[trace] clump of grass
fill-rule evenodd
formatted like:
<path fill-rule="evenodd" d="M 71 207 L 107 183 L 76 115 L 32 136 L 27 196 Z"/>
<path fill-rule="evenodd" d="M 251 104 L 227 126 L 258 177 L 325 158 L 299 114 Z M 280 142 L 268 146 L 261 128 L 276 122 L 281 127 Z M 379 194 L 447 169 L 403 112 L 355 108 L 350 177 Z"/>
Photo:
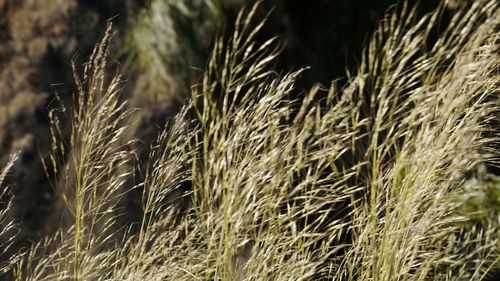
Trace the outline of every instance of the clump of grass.
<path fill-rule="evenodd" d="M 103 40 L 95 49 L 88 63 L 84 64 L 83 75 L 78 77 L 75 65 L 74 77 L 78 91 L 69 124 L 63 123 L 56 112 L 50 112 L 51 130 L 53 143 L 49 161 L 45 165 L 47 172 L 54 171 L 55 177 L 54 188 L 59 192 L 69 214 L 71 227 L 58 233 L 55 237 L 62 243 L 56 251 L 57 255 L 64 254 L 67 258 L 62 264 L 52 260 L 60 257 L 51 254 L 40 261 L 44 266 L 27 273 L 26 279 L 40 280 L 41 277 L 59 281 L 63 276 L 70 275 L 74 280 L 91 279 L 95 276 L 99 276 L 108 270 L 109 264 L 108 257 L 99 254 L 116 232 L 115 222 L 116 218 L 115 208 L 124 191 L 123 186 L 131 172 L 121 169 L 127 165 L 132 155 L 121 142 L 126 128 L 123 123 L 129 112 L 126 108 L 126 102 L 120 101 L 120 87 L 121 79 L 119 75 L 114 76 L 109 83 L 106 75 L 107 67 L 107 59 L 111 37 L 111 27 L 109 27 Z M 34 248 L 47 246 L 54 242 L 50 239 Z M 69 131 L 69 142 L 63 137 L 64 131 Z M 93 261 L 87 258 L 96 251 Z M 49 277 L 42 276 L 45 272 L 50 272 Z M 73 241 L 71 246 L 67 241 Z M 72 253 L 71 258 L 68 253 Z"/>
<path fill-rule="evenodd" d="M 0 172 L 0 200 L 2 200 L 0 203 L 0 258 L 12 253 L 9 252 L 15 238 L 16 234 L 15 229 L 16 225 L 15 221 L 11 217 L 9 213 L 13 203 L 12 199 L 8 198 L 9 194 L 9 188 L 3 186 L 3 184 L 7 175 L 19 157 L 19 154 L 14 154 L 9 157 L 9 160 L 5 166 Z M 7 259 L 1 259 L 8 261 L 5 263 L 0 263 L 0 276 L 5 273 L 9 271 L 21 256 L 22 255 L 18 255 Z"/>
<path fill-rule="evenodd" d="M 135 70 L 138 74 L 138 87 L 142 88 L 143 97 L 134 97 L 143 103 L 148 102 L 153 106 L 157 104 L 162 104 L 167 107 L 177 106 L 184 103 L 190 94 L 190 85 L 202 74 L 200 68 L 203 64 L 202 58 L 205 54 L 208 43 L 212 39 L 206 34 L 213 34 L 218 23 L 217 8 L 213 1 L 199 0 L 154 0 L 148 1 L 148 5 L 130 22 L 123 50 L 127 58 L 127 66 L 129 70 Z"/>
<path fill-rule="evenodd" d="M 105 73 L 109 31 L 84 69 L 83 79 L 76 77 L 79 93 L 71 120 L 69 144 L 61 143 L 60 119 L 52 119 L 54 142 L 51 166 L 60 179 L 56 183 L 73 218 L 72 226 L 36 245 L 17 265 L 16 280 L 315 280 L 321 279 L 360 280 L 481 280 L 498 267 L 499 241 L 498 198 L 485 205 L 481 197 L 498 196 L 498 185 L 481 167 L 498 165 L 498 114 L 500 107 L 498 96 L 498 38 L 499 6 L 497 1 L 478 1 L 466 9 L 458 9 L 448 28 L 433 42 L 431 35 L 446 4 L 422 18 L 416 18 L 415 9 L 404 5 L 387 16 L 367 46 L 357 73 L 350 75 L 347 85 L 339 89 L 334 82 L 328 90 L 316 85 L 299 100 L 291 99 L 295 83 L 305 69 L 281 75 L 271 68 L 280 50 L 276 37 L 257 45 L 254 38 L 266 22 L 253 19 L 260 3 L 238 16 L 233 38 L 217 40 L 201 83 L 193 87 L 191 102 L 164 128 L 152 146 L 145 178 L 139 186 L 143 189 L 143 215 L 139 229 L 119 236 L 113 226 L 115 201 L 123 192 L 124 179 L 132 172 L 125 168 L 131 152 L 117 143 L 127 126 L 122 125 L 128 113 L 118 94 L 119 77 L 106 84 Z M 105 226 L 98 231 L 93 228 L 102 222 Z"/>

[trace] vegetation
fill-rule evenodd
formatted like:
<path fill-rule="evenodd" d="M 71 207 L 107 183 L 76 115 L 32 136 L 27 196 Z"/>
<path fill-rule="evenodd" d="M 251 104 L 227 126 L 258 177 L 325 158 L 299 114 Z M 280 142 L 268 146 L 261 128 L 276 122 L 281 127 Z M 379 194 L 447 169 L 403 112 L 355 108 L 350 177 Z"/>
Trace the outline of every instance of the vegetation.
<path fill-rule="evenodd" d="M 301 98 L 296 98 L 295 83 L 307 68 L 284 74 L 275 73 L 273 66 L 281 49 L 277 37 L 259 42 L 257 36 L 266 23 L 256 18 L 259 2 L 237 16 L 233 37 L 217 39 L 202 79 L 193 87 L 186 105 L 161 131 L 151 148 L 143 179 L 133 186 L 128 181 L 135 173 L 136 141 L 126 142 L 124 136 L 134 115 L 120 91 L 124 84 L 120 76 L 107 77 L 107 63 L 112 32 L 111 25 L 80 74 L 75 66 L 75 80 L 78 91 L 72 107 L 50 112 L 52 151 L 44 160 L 46 171 L 65 204 L 70 223 L 55 234 L 35 244 L 28 250 L 12 255 L 10 262 L 0 265 L 0 273 L 14 280 L 443 280 L 485 280 L 500 268 L 499 227 L 500 179 L 487 172 L 500 164 L 498 151 L 500 102 L 498 98 L 499 70 L 498 49 L 500 12 L 497 0 L 481 0 L 460 9 L 453 15 L 449 28 L 436 34 L 445 3 L 436 10 L 422 17 L 417 17 L 415 8 L 404 5 L 397 7 L 383 20 L 364 51 L 357 72 L 349 74 L 347 84 L 339 87 L 334 81 L 328 89 L 316 84 Z M 142 217 L 139 224 L 120 225 L 120 201 L 126 193 L 141 191 Z M 3 228 L 0 235 L 7 243 L 16 237 L 7 211 L 0 211 L 0 222 Z M 14 160 L 14 156 L 0 175 L 0 185 Z"/>

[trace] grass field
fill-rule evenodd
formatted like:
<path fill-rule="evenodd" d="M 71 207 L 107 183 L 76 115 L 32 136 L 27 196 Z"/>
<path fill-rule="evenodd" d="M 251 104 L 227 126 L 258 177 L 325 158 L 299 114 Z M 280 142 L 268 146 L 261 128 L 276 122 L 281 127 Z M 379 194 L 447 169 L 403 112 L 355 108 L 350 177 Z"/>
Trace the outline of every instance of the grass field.
<path fill-rule="evenodd" d="M 356 72 L 347 73 L 347 84 L 340 87 L 333 76 L 331 85 L 313 84 L 306 93 L 298 93 L 295 85 L 307 68 L 280 74 L 273 67 L 282 49 L 279 38 L 260 39 L 259 34 L 267 20 L 256 16 L 260 2 L 240 12 L 231 38 L 217 38 L 202 78 L 186 96 L 182 110 L 168 122 L 152 144 L 126 138 L 137 112 L 121 93 L 126 78 L 116 74 L 108 64 L 113 31 L 111 24 L 90 58 L 82 67 L 74 64 L 74 78 L 77 90 L 72 104 L 62 104 L 50 113 L 52 144 L 50 154 L 42 156 L 47 174 L 64 204 L 66 221 L 55 234 L 10 257 L 0 268 L 7 280 L 407 280 L 493 280 L 500 270 L 500 178 L 493 173 L 500 165 L 499 33 L 500 9 L 497 0 L 482 0 L 455 11 L 448 27 L 438 32 L 445 4 L 425 16 L 417 16 L 414 7 L 403 4 L 391 10 L 367 43 Z M 0 256 L 16 238 L 15 222 L 8 214 L 11 205 L 8 201 L 0 210 Z M 124 195 L 138 193 L 142 209 L 138 224 L 126 223 L 127 212 L 121 205 Z M 146 165 L 138 165 L 136 147 L 147 146 L 149 155 Z M 0 185 L 18 156 L 14 155 L 0 174 Z M 1 196 L 9 192 L 8 187 L 2 187 Z"/>

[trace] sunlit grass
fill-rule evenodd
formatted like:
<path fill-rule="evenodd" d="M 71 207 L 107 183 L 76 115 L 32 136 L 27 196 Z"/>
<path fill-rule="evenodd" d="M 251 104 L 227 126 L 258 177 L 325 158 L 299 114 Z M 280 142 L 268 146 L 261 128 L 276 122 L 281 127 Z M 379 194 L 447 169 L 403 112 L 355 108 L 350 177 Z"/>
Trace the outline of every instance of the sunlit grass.
<path fill-rule="evenodd" d="M 499 267 L 498 179 L 488 174 L 485 167 L 499 164 L 497 151 L 500 102 L 498 98 L 498 26 L 500 15 L 498 1 L 478 1 L 470 7 L 456 12 L 449 27 L 432 44 L 430 38 L 444 6 L 419 19 L 411 7 L 399 7 L 384 19 L 365 49 L 357 72 L 350 74 L 346 87 L 314 85 L 301 99 L 293 99 L 295 82 L 306 69 L 280 75 L 272 69 L 281 47 L 276 37 L 257 44 L 256 37 L 266 22 L 255 18 L 259 3 L 239 14 L 233 37 L 217 40 L 201 82 L 193 87 L 189 101 L 161 132 L 151 148 L 144 180 L 135 187 L 126 187 L 125 181 L 133 172 L 129 161 L 135 154 L 119 141 L 127 128 L 124 124 L 133 117 L 120 95 L 121 77 L 106 78 L 106 64 L 111 33 L 110 28 L 80 75 L 74 73 L 78 91 L 66 125 L 56 112 L 51 113 L 53 147 L 45 165 L 72 218 L 71 226 L 36 244 L 24 256 L 14 257 L 16 268 L 4 267 L 17 280 L 448 280 L 480 280 Z M 115 223 L 117 201 L 129 188 L 141 188 L 143 212 L 138 230 L 117 231 Z M 70 136 L 67 144 L 63 135 L 67 130 Z"/>

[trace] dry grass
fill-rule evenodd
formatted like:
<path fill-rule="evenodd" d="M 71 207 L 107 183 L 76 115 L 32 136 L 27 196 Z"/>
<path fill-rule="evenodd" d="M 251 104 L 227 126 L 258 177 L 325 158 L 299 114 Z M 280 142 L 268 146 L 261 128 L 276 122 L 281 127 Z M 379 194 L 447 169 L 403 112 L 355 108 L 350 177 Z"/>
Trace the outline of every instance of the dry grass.
<path fill-rule="evenodd" d="M 0 258 L 10 254 L 10 248 L 16 235 L 16 224 L 14 220 L 10 216 L 9 212 L 12 207 L 12 199 L 8 198 L 9 194 L 9 188 L 2 185 L 6 178 L 8 173 L 11 169 L 19 157 L 19 154 L 15 154 L 10 156 L 9 160 L 4 168 L 0 172 L 0 200 L 2 200 L 0 203 Z M 8 261 L 4 263 L 0 263 L 0 275 L 7 273 L 23 255 L 19 254 L 7 259 L 1 259 Z M 6 203 L 2 202 L 6 201 Z"/>
<path fill-rule="evenodd" d="M 291 100 L 295 82 L 305 69 L 279 76 L 271 67 L 280 50 L 275 37 L 261 44 L 255 43 L 255 36 L 265 23 L 253 19 L 259 4 L 239 15 L 233 37 L 228 40 L 218 39 L 201 83 L 193 88 L 191 101 L 164 129 L 152 146 L 146 177 L 139 187 L 143 189 L 143 216 L 139 230 L 118 235 L 113 223 L 116 203 L 124 191 L 124 181 L 132 171 L 124 170 L 133 154 L 118 142 L 127 127 L 122 125 L 129 113 L 119 96 L 120 79 L 117 75 L 107 83 L 105 72 L 110 30 L 85 66 L 82 77 L 74 76 L 79 90 L 69 123 L 70 143 L 63 143 L 64 124 L 52 114 L 53 150 L 47 168 L 58 179 L 55 183 L 73 218 L 72 226 L 37 244 L 16 264 L 14 280 L 449 280 L 481 280 L 499 266 L 499 179 L 487 174 L 485 167 L 499 165 L 496 147 L 499 141 L 498 50 L 500 13 L 497 1 L 484 0 L 456 12 L 449 29 L 431 43 L 430 36 L 439 22 L 440 9 L 422 18 L 416 18 L 411 7 L 399 7 L 384 20 L 366 48 L 357 73 L 351 74 L 347 85 L 339 89 L 334 82 L 327 91 L 315 84 L 302 100 Z"/>

